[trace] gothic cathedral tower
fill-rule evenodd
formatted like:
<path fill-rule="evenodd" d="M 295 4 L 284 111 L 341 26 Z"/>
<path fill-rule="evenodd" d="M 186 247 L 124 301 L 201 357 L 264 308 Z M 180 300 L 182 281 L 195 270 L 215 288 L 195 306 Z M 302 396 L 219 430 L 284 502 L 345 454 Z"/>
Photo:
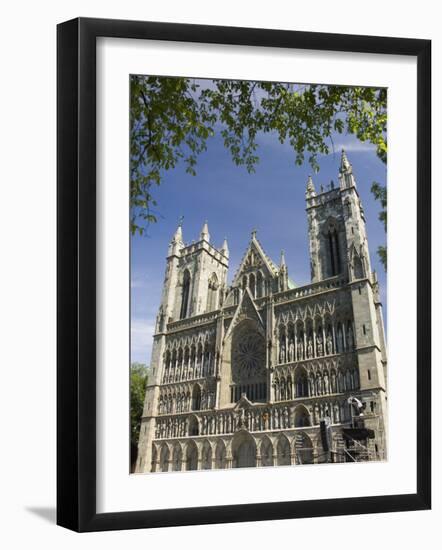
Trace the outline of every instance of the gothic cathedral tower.
<path fill-rule="evenodd" d="M 226 240 L 219 249 L 211 245 L 208 224 L 204 223 L 198 241 L 186 245 L 179 225 L 169 245 L 163 288 L 153 341 L 151 368 L 140 431 L 136 472 L 197 470 L 385 459 L 387 455 L 386 356 L 381 304 L 376 276 L 371 270 L 364 215 L 351 165 L 342 151 L 338 185 L 317 193 L 311 177 L 307 181 L 306 200 L 312 281 L 300 287 L 290 278 L 283 252 L 278 265 L 266 253 L 254 230 L 245 253 L 229 287 L 227 283 L 229 252 Z M 330 427 L 329 438 L 324 443 L 323 428 L 326 424 Z"/>
<path fill-rule="evenodd" d="M 226 239 L 219 250 L 210 243 L 210 236 L 207 221 L 202 228 L 199 240 L 187 245 L 183 241 L 181 222 L 169 245 L 161 302 L 157 316 L 152 350 L 151 363 L 152 374 L 147 388 L 143 416 L 143 427 L 146 437 L 140 434 L 140 449 L 145 455 L 147 460 L 151 461 L 152 436 L 154 432 L 156 411 L 158 404 L 160 383 L 165 379 L 165 370 L 168 364 L 165 355 L 167 327 L 171 323 L 191 318 L 216 310 L 222 307 L 226 290 L 229 252 Z"/>
<path fill-rule="evenodd" d="M 358 356 L 360 386 L 362 390 L 372 391 L 375 401 L 381 409 L 379 412 L 384 420 L 384 427 L 382 431 L 385 435 L 387 420 L 386 398 L 387 382 L 387 362 L 382 311 L 376 274 L 371 269 L 364 212 L 359 196 L 352 167 L 343 149 L 339 173 L 339 187 L 335 188 L 332 181 L 328 189 L 321 188 L 318 194 L 311 177 L 308 178 L 306 192 L 306 208 L 307 212 L 312 284 L 329 278 L 345 279 L 348 283 L 353 315 L 353 325 L 350 333 L 344 331 L 343 338 L 350 334 Z"/>

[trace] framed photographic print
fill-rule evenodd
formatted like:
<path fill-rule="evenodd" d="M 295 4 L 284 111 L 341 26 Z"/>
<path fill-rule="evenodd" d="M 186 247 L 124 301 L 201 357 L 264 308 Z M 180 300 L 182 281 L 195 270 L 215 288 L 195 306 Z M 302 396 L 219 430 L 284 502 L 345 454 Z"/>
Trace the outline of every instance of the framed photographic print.
<path fill-rule="evenodd" d="M 91 531 L 428 509 L 430 505 L 430 203 L 430 42 L 425 40 L 78 18 L 58 25 L 58 524 L 77 531 Z"/>

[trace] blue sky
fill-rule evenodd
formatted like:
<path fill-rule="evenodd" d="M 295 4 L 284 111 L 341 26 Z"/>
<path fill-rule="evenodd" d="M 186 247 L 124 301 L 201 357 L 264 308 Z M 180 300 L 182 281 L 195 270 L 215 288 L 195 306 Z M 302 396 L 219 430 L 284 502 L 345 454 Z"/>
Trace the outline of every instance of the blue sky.
<path fill-rule="evenodd" d="M 305 201 L 305 188 L 308 175 L 312 174 L 317 190 L 320 184 L 329 185 L 331 178 L 337 183 L 341 147 L 345 148 L 353 169 L 366 216 L 368 237 L 372 266 L 378 274 L 386 318 L 386 276 L 376 252 L 378 246 L 385 243 L 384 229 L 377 216 L 380 208 L 369 190 L 373 180 L 386 185 L 386 167 L 377 157 L 373 146 L 358 141 L 352 136 L 339 135 L 334 138 L 335 153 L 318 157 L 320 172 L 315 175 L 307 161 L 303 166 L 295 166 L 293 150 L 287 145 L 281 145 L 274 135 L 262 135 L 259 139 L 258 155 L 260 159 L 254 174 L 248 174 L 245 168 L 234 165 L 219 136 L 210 138 L 206 152 L 199 156 L 195 176 L 186 174 L 182 165 L 165 174 L 163 182 L 154 192 L 158 222 L 149 226 L 145 236 L 131 236 L 131 360 L 149 364 L 155 318 L 160 302 L 168 244 L 176 228 L 180 216 L 184 216 L 183 235 L 185 242 L 197 240 L 203 223 L 207 218 L 212 243 L 218 247 L 227 236 L 230 252 L 229 282 L 231 280 L 248 245 L 252 229 L 257 228 L 257 235 L 267 254 L 279 264 L 280 251 L 284 249 L 290 277 L 298 285 L 309 284 L 310 278 Z"/>

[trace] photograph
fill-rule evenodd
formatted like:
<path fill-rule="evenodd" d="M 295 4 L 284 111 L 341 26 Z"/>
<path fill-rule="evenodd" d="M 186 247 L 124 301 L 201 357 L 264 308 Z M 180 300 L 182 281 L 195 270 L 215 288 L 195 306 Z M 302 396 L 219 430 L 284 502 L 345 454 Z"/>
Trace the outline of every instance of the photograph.
<path fill-rule="evenodd" d="M 387 283 L 387 89 L 310 83 L 207 79 L 195 77 L 130 74 L 130 98 L 129 204 L 128 227 L 130 243 L 130 430 L 131 474 L 334 464 L 388 460 Z"/>
<path fill-rule="evenodd" d="M 2 412 L 1 495 L 3 520 L 0 547 L 13 550 L 44 545 L 45 550 L 136 547 L 194 550 L 196 544 L 224 550 L 227 544 L 259 550 L 282 546 L 333 550 L 352 543 L 362 550 L 417 547 L 439 538 L 442 521 L 441 474 L 435 465 L 442 453 L 442 438 L 431 436 L 442 424 L 442 410 L 437 399 L 442 382 L 438 336 L 442 331 L 442 286 L 432 279 L 441 264 L 442 217 L 436 210 L 442 199 L 442 169 L 435 154 L 442 149 L 438 120 L 442 90 L 442 33 L 434 2 L 396 4 L 376 1 L 362 12 L 354 2 L 277 2 L 261 6 L 255 1 L 224 0 L 222 7 L 202 0 L 156 2 L 87 0 L 4 4 L 2 112 L 2 300 Z"/>

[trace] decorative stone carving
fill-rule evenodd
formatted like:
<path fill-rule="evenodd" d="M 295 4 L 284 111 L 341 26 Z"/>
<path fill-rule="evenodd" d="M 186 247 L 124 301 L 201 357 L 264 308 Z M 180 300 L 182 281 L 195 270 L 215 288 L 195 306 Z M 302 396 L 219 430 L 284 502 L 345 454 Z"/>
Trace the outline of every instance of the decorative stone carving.
<path fill-rule="evenodd" d="M 167 262 L 162 301 L 158 315 L 151 363 L 152 370 L 141 424 L 137 471 L 180 470 L 196 468 L 227 468 L 238 463 L 236 440 L 255 443 L 257 465 L 271 466 L 288 455 L 277 454 L 289 444 L 292 461 L 298 464 L 311 463 L 320 455 L 319 421 L 327 412 L 332 417 L 335 442 L 340 440 L 341 423 L 348 426 L 349 414 L 346 402 L 351 394 L 365 399 L 375 391 L 373 381 L 367 386 L 367 368 L 378 383 L 383 365 L 371 358 L 368 344 L 364 356 L 355 349 L 355 326 L 362 330 L 362 323 L 370 323 L 363 343 L 383 342 L 380 323 L 371 313 L 380 307 L 376 280 L 370 281 L 375 289 L 374 303 L 367 308 L 367 292 L 360 299 L 356 288 L 347 284 L 353 258 L 347 258 L 348 251 L 355 249 L 363 260 L 365 274 L 371 279 L 369 253 L 363 224 L 359 223 L 359 210 L 353 181 L 345 175 L 338 188 L 313 195 L 307 200 L 307 210 L 312 276 L 312 283 L 297 287 L 288 283 L 278 288 L 280 272 L 263 250 L 254 233 L 231 287 L 227 282 L 228 257 L 207 240 L 186 246 L 181 238 L 176 241 Z M 330 220 L 336 229 L 335 262 L 342 264 L 342 272 L 324 277 L 324 266 L 331 261 L 323 239 Z M 179 318 L 183 287 L 182 273 L 186 268 L 191 275 L 188 310 L 185 318 Z M 384 457 L 384 440 L 378 437 L 378 427 L 384 424 L 380 414 L 375 429 L 379 453 Z M 371 400 L 379 403 L 375 410 L 382 412 L 383 387 Z M 351 225 L 347 220 L 345 200 L 350 196 L 352 202 Z M 365 283 L 362 279 L 357 284 L 362 288 Z"/>
<path fill-rule="evenodd" d="M 322 337 L 320 334 L 317 338 L 317 356 L 321 357 L 322 355 L 323 357 L 323 344 Z"/>
<path fill-rule="evenodd" d="M 326 344 L 326 350 L 328 355 L 331 355 L 333 352 L 333 347 L 332 338 L 330 334 L 327 335 Z"/>
<path fill-rule="evenodd" d="M 290 339 L 289 343 L 288 352 L 288 361 L 290 362 L 294 360 L 295 354 L 295 347 L 293 339 Z"/>
<path fill-rule="evenodd" d="M 307 356 L 308 358 L 312 358 L 313 356 L 313 343 L 311 338 L 309 338 L 307 346 Z"/>
<path fill-rule="evenodd" d="M 242 335 L 242 338 L 237 340 L 233 355 L 233 360 L 235 363 L 235 367 L 238 371 L 239 375 L 242 380 L 246 380 L 254 377 L 263 374 L 265 365 L 265 350 L 262 337 L 258 332 L 250 332 Z"/>

